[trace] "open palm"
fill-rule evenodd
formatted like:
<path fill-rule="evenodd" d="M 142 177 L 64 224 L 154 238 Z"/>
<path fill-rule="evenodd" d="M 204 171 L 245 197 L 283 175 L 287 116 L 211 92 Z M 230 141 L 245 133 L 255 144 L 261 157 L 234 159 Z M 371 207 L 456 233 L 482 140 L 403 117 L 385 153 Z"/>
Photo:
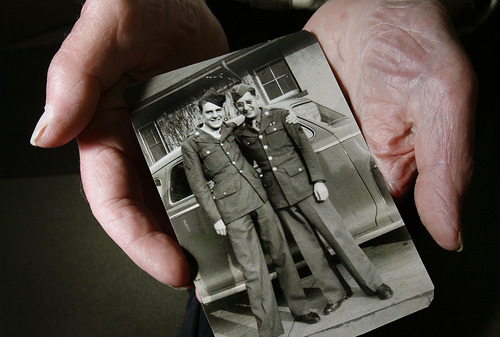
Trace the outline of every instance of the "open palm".
<path fill-rule="evenodd" d="M 331 1 L 317 11 L 304 28 L 316 34 L 349 100 L 378 166 L 394 197 L 400 198 L 412 187 L 418 171 L 415 187 L 415 202 L 422 221 L 439 245 L 450 250 L 459 249 L 461 243 L 460 212 L 462 199 L 472 171 L 473 118 L 475 105 L 476 81 L 472 68 L 464 52 L 455 39 L 443 8 L 436 1 L 381 1 Z"/>

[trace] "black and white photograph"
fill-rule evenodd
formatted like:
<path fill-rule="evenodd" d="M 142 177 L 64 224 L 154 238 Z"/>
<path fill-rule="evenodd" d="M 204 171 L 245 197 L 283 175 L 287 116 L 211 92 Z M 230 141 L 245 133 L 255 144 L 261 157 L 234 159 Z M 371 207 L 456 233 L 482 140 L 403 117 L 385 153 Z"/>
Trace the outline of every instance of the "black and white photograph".
<path fill-rule="evenodd" d="M 494 49 L 500 35 L 500 12 L 497 0 L 176 0 L 49 0 L 2 1 L 0 39 L 0 136 L 0 336 L 4 337 L 184 337 L 245 336 L 488 337 L 500 337 L 500 249 L 500 134 L 499 91 L 500 63 Z M 310 212 L 323 209 L 327 216 L 312 218 Z"/>
<path fill-rule="evenodd" d="M 215 336 L 315 336 L 328 335 L 349 336 L 365 332 L 427 307 L 433 299 L 433 286 L 344 97 L 314 36 L 306 32 L 299 32 L 159 76 L 130 90 L 126 95 L 135 132 L 180 244 L 197 263 L 195 286 Z"/>

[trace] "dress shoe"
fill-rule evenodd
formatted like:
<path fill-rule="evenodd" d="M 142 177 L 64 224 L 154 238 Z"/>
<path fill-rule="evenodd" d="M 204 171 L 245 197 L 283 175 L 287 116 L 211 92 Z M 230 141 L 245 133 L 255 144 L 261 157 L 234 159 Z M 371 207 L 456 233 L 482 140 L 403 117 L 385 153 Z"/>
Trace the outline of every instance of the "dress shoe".
<path fill-rule="evenodd" d="M 384 300 L 389 298 L 393 296 L 393 292 L 391 288 L 387 285 L 386 284 L 382 284 L 377 288 L 376 293 L 379 298 L 379 299 Z"/>
<path fill-rule="evenodd" d="M 309 313 L 302 315 L 298 316 L 294 316 L 294 320 L 297 322 L 301 322 L 309 324 L 313 324 L 319 322 L 320 320 L 320 319 L 319 315 L 313 312 L 309 312 Z"/>
<path fill-rule="evenodd" d="M 328 315 L 332 313 L 338 309 L 341 305 L 344 300 L 347 299 L 347 296 L 344 296 L 343 298 L 336 302 L 331 304 L 327 304 L 324 309 L 323 311 L 324 315 Z"/>

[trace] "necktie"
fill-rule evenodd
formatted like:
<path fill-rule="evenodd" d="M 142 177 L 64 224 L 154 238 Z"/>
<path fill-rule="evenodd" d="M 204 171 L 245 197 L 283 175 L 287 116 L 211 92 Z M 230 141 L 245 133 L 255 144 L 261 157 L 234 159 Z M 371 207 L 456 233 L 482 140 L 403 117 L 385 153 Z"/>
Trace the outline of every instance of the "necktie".
<path fill-rule="evenodd" d="M 253 119 L 252 122 L 252 128 L 256 130 L 256 131 L 260 131 L 260 122 L 256 120 L 258 119 Z"/>

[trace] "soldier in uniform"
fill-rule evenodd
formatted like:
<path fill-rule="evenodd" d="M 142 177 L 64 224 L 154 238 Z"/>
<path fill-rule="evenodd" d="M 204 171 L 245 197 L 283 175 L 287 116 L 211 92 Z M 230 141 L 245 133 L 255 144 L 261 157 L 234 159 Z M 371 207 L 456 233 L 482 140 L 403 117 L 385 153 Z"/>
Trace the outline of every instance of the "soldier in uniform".
<path fill-rule="evenodd" d="M 251 163 L 256 162 L 262 171 L 261 178 L 270 201 L 282 221 L 290 230 L 306 262 L 310 268 L 328 302 L 323 312 L 328 315 L 338 308 L 345 298 L 345 293 L 338 279 L 329 268 L 312 227 L 324 238 L 365 293 L 369 295 L 377 294 L 380 299 L 387 299 L 393 295 L 391 288 L 383 283 L 379 274 L 371 262 L 357 244 L 328 198 L 328 190 L 325 184 L 325 178 L 318 159 L 304 132 L 299 124 L 286 123 L 287 110 L 281 109 L 264 110 L 254 88 L 245 84 L 238 84 L 230 90 L 235 106 L 247 119 L 233 132 L 244 155 Z"/>
<path fill-rule="evenodd" d="M 277 336 L 284 334 L 267 266 L 253 220 L 258 222 L 260 238 L 265 242 L 276 269 L 282 290 L 295 320 L 311 324 L 321 320 L 317 314 L 310 311 L 300 280 L 289 251 L 280 222 L 268 200 L 258 174 L 242 155 L 231 131 L 223 121 L 224 113 L 222 109 L 226 97 L 211 89 L 200 99 L 199 106 L 205 123 L 184 141 L 181 147 L 186 175 L 190 186 L 199 204 L 203 208 L 218 234 L 228 235 L 236 257 L 243 269 L 251 309 L 256 319 L 260 336 Z M 210 179 L 215 183 L 212 191 L 206 184 Z"/>

